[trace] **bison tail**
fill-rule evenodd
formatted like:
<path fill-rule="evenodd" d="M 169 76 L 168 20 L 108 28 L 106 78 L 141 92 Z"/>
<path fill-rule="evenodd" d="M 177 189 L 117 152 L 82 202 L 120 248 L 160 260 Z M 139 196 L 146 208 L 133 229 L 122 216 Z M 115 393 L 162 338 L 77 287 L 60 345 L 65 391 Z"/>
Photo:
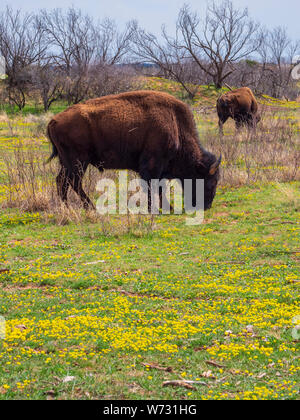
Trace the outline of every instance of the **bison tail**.
<path fill-rule="evenodd" d="M 58 156 L 58 151 L 55 145 L 53 143 L 52 146 L 52 153 L 51 155 L 46 162 L 46 163 L 50 163 L 54 158 Z"/>
<path fill-rule="evenodd" d="M 54 143 L 52 138 L 50 130 L 50 126 L 51 122 L 48 124 L 47 131 L 47 135 L 50 141 L 51 141 L 52 147 L 52 153 L 48 160 L 45 162 L 48 163 L 54 159 L 54 158 L 58 156 L 58 152 L 57 148 Z"/>
<path fill-rule="evenodd" d="M 256 114 L 258 111 L 258 106 L 256 100 L 253 100 L 251 104 L 251 110 L 252 114 Z"/>

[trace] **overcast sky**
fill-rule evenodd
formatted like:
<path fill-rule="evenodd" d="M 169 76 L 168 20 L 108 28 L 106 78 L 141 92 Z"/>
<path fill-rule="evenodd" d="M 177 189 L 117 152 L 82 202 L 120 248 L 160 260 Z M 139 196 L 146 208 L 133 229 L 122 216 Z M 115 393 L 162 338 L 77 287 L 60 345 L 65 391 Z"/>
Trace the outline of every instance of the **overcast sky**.
<path fill-rule="evenodd" d="M 112 17 L 121 25 L 127 21 L 133 19 L 137 19 L 141 25 L 148 30 L 153 32 L 158 33 L 162 24 L 165 23 L 171 32 L 180 8 L 185 2 L 191 5 L 192 9 L 196 10 L 201 13 L 205 10 L 206 0 L 109 0 L 21 0 L 11 0 L 10 5 L 15 8 L 21 8 L 27 10 L 36 10 L 40 8 L 66 8 L 73 5 L 87 12 L 95 18 Z M 281 25 L 287 27 L 290 36 L 294 39 L 300 39 L 300 0 L 234 0 L 235 5 L 242 8 L 248 7 L 251 16 L 258 20 L 267 27 L 271 27 Z M 1 0 L 2 5 L 7 2 Z"/>

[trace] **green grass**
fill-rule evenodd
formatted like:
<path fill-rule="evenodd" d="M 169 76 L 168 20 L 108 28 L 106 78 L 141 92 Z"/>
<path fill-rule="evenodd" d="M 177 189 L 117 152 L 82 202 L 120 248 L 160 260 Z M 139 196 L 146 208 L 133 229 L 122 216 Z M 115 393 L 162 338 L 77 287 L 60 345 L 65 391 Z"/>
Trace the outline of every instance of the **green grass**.
<path fill-rule="evenodd" d="M 156 230 L 148 234 L 104 235 L 99 225 L 86 222 L 80 225 L 73 223 L 61 227 L 47 221 L 39 214 L 24 214 L 11 210 L 2 211 L 0 218 L 0 267 L 1 273 L 0 314 L 6 318 L 7 338 L 0 341 L 0 399 L 88 398 L 120 399 L 243 399 L 247 398 L 298 399 L 299 344 L 292 335 L 293 318 L 300 314 L 298 298 L 299 272 L 299 182 L 283 184 L 254 185 L 237 189 L 219 188 L 213 209 L 207 213 L 203 226 L 186 227 L 185 216 L 156 216 Z M 204 382 L 208 385 L 193 385 L 194 389 L 163 387 L 163 381 L 182 379 Z M 154 369 L 151 365 L 168 368 L 171 372 Z M 62 381 L 67 375 L 75 378 L 69 382 Z M 209 365 L 207 361 L 215 361 L 220 367 Z"/>
<path fill-rule="evenodd" d="M 44 110 L 42 105 L 41 104 L 35 105 L 29 98 L 24 108 L 21 110 L 15 105 L 16 106 L 11 106 L 7 104 L 1 104 L 0 111 L 7 113 L 7 115 L 12 116 L 16 115 L 25 116 L 30 114 L 35 115 L 40 115 L 44 113 Z M 56 114 L 62 111 L 68 107 L 68 105 L 66 101 L 61 101 L 61 100 L 53 103 L 50 108 L 49 112 Z"/>

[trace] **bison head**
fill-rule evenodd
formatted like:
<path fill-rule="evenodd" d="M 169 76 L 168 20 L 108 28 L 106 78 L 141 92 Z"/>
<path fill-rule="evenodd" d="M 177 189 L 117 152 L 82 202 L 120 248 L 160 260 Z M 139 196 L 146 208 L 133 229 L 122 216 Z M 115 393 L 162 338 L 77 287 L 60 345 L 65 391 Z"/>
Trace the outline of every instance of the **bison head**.
<path fill-rule="evenodd" d="M 204 181 L 204 210 L 207 210 L 211 208 L 216 192 L 216 190 L 220 175 L 220 169 L 219 169 L 222 159 L 221 155 L 218 160 L 213 154 L 207 152 L 203 164 L 200 169 L 199 167 L 200 172 L 199 176 L 201 176 Z"/>

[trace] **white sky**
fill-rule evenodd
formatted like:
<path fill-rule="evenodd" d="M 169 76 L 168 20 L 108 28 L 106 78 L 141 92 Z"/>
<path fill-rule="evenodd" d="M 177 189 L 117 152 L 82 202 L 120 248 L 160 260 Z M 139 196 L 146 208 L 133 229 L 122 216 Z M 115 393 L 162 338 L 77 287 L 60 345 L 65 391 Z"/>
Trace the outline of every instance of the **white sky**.
<path fill-rule="evenodd" d="M 161 26 L 164 22 L 171 33 L 179 11 L 179 10 L 185 2 L 191 5 L 192 9 L 197 11 L 201 14 L 205 9 L 207 0 L 109 0 L 24 0 L 10 0 L 9 5 L 14 8 L 20 8 L 29 11 L 41 8 L 66 8 L 72 5 L 81 9 L 96 18 L 110 17 L 115 19 L 119 25 L 123 25 L 127 21 L 133 19 L 137 19 L 142 27 L 157 34 L 159 33 Z M 264 25 L 269 28 L 280 25 L 287 27 L 290 36 L 294 39 L 300 39 L 300 0 L 253 0 L 249 1 L 245 0 L 234 0 L 235 6 L 243 8 L 247 6 L 252 17 L 258 20 Z M 0 10 L 8 3 L 4 0 L 0 0 Z"/>

